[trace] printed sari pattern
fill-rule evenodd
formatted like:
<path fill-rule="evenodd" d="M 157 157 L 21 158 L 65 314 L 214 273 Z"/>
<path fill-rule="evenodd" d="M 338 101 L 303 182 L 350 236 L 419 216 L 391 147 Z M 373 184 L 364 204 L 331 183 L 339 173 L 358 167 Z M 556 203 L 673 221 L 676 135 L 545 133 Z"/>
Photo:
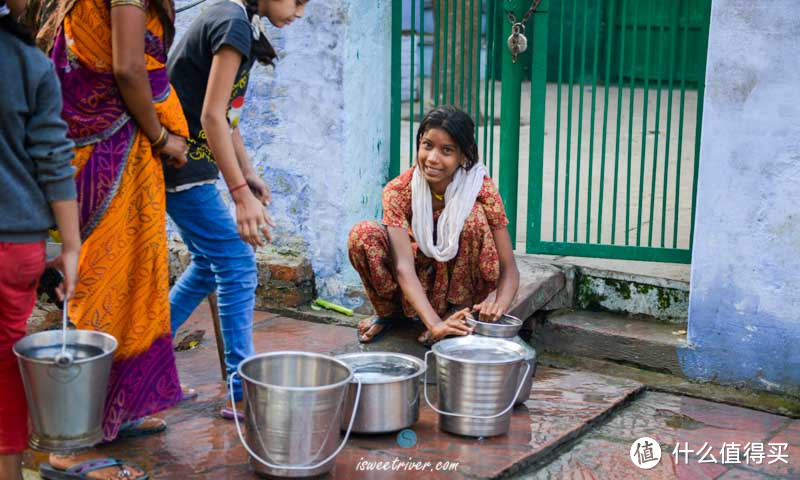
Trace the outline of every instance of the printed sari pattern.
<path fill-rule="evenodd" d="M 106 0 L 76 0 L 64 19 L 54 43 L 51 55 L 61 82 L 64 100 L 62 115 L 68 124 L 70 136 L 76 144 L 74 161 L 83 246 L 79 263 L 79 280 L 74 298 L 69 305 L 70 317 L 78 328 L 96 330 L 112 334 L 120 342 L 114 357 L 104 416 L 104 435 L 106 440 L 113 440 L 124 423 L 168 408 L 180 401 L 181 393 L 172 347 L 169 313 L 165 194 L 161 160 L 154 156 L 149 139 L 142 133 L 126 107 L 113 75 L 111 44 L 111 7 Z M 169 84 L 165 67 L 167 47 L 163 40 L 164 28 L 152 7 L 145 5 L 147 13 L 145 58 L 156 111 L 162 124 L 175 135 L 188 136 L 188 129 L 179 100 Z"/>

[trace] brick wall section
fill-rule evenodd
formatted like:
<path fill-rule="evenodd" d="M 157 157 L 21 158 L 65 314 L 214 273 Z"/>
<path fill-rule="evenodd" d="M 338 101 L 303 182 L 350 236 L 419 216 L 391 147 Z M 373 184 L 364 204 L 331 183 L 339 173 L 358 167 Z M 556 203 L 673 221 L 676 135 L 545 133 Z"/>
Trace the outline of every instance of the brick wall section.
<path fill-rule="evenodd" d="M 312 301 L 315 297 L 315 277 L 310 261 L 304 256 L 291 249 L 271 246 L 258 249 L 256 253 L 256 259 L 258 267 L 258 285 L 256 291 L 256 309 L 263 309 L 271 307 L 295 307 Z M 190 263 L 190 255 L 183 243 L 178 241 L 174 241 L 169 244 L 170 281 L 172 285 Z"/>

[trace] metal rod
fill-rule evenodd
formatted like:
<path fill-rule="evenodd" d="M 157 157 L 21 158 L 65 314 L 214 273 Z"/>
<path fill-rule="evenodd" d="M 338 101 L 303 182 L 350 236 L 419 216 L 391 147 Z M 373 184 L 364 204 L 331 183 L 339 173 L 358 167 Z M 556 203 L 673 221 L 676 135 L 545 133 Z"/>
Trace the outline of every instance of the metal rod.
<path fill-rule="evenodd" d="M 544 156 L 545 111 L 547 88 L 547 65 L 549 13 L 549 2 L 543 2 L 539 9 L 533 16 L 533 34 L 534 44 L 537 48 L 531 49 L 531 63 L 532 67 L 530 103 L 530 132 L 528 185 L 543 185 L 544 169 Z M 539 188 L 537 193 L 534 189 L 529 189 L 528 196 L 528 217 L 526 221 L 526 252 L 532 252 L 541 241 L 542 208 L 544 192 L 544 188 Z"/>
<path fill-rule="evenodd" d="M 566 140 L 567 138 L 566 153 L 565 180 L 565 201 L 564 212 L 563 241 L 568 242 L 570 184 L 570 176 L 571 172 L 570 168 L 572 139 L 571 135 L 572 125 L 572 114 L 573 108 L 572 103 L 573 93 L 575 53 L 575 38 L 577 14 L 577 0 L 574 0 L 573 7 L 573 15 L 571 27 L 572 27 L 570 45 L 569 85 L 568 100 L 567 129 Z"/>
<path fill-rule="evenodd" d="M 402 6 L 401 2 L 394 2 L 392 5 L 392 18 L 391 22 L 392 28 L 391 59 L 391 88 L 390 115 L 391 119 L 390 126 L 390 148 L 389 179 L 399 175 L 400 169 L 401 125 L 401 93 L 402 71 L 401 52 L 402 30 Z"/>
<path fill-rule="evenodd" d="M 456 71 L 457 63 L 456 65 L 457 45 L 457 22 L 456 20 L 458 8 L 457 4 L 458 0 L 452 0 L 451 9 L 447 11 L 451 18 L 451 29 L 452 39 L 448 40 L 451 49 L 450 52 L 450 80 L 449 78 L 450 86 L 450 95 L 448 103 L 452 105 L 456 102 L 455 98 L 456 92 Z"/>
<path fill-rule="evenodd" d="M 702 128 L 702 122 L 705 85 L 705 77 L 707 58 L 706 54 L 708 47 L 709 23 L 704 23 L 700 36 L 700 41 L 698 47 L 698 51 L 703 53 L 700 57 L 697 97 L 696 119 L 694 151 L 694 158 L 692 174 L 692 200 L 689 243 L 689 250 L 693 248 L 696 208 L 698 175 Z M 703 18 L 710 18 L 710 1 L 702 6 L 705 10 Z M 689 18 L 688 13 L 687 16 L 687 29 Z"/>
<path fill-rule="evenodd" d="M 630 194 L 632 151 L 633 123 L 633 117 L 635 98 L 635 80 L 636 76 L 635 69 L 635 64 L 637 48 L 638 32 L 638 19 L 639 1 L 635 1 L 634 4 L 633 40 L 631 56 L 631 74 L 630 85 L 628 137 L 627 160 L 627 181 L 626 192 L 627 196 L 626 211 L 625 245 L 629 245 L 630 229 L 630 210 L 631 198 Z"/>
<path fill-rule="evenodd" d="M 513 63 L 510 52 L 503 48 L 501 59 L 502 65 L 501 118 L 500 141 L 499 190 L 504 203 L 509 221 L 508 230 L 514 247 L 516 244 L 516 231 L 517 209 L 519 146 L 522 68 L 520 63 Z M 527 9 L 524 5 L 516 4 L 516 8 L 507 10 L 520 17 Z M 503 22 L 503 30 L 504 38 L 511 33 L 512 25 L 508 22 Z"/>
<path fill-rule="evenodd" d="M 559 35 L 558 66 L 557 81 L 557 97 L 556 120 L 555 159 L 553 210 L 553 232 L 552 241 L 557 241 L 558 195 L 559 186 L 560 146 L 561 120 L 562 79 L 563 61 L 564 29 L 564 9 L 562 4 L 560 8 Z"/>
<path fill-rule="evenodd" d="M 432 73 L 433 83 L 432 87 L 433 93 L 433 103 L 434 107 L 439 105 L 440 101 L 440 77 L 441 59 L 440 40 L 441 30 L 442 0 L 434 0 L 434 5 L 436 10 L 434 13 L 434 52 Z"/>
<path fill-rule="evenodd" d="M 607 133 L 609 102 L 609 90 L 611 66 L 611 53 L 613 42 L 613 26 L 616 3 L 616 0 L 610 0 L 606 49 L 606 72 L 604 84 L 604 107 L 602 133 L 601 158 L 600 189 L 598 199 L 598 218 L 597 239 L 596 243 L 601 244 L 602 242 L 603 211 L 605 176 L 605 169 L 607 138 Z M 619 108 L 616 115 L 619 116 Z M 617 130 L 617 138 L 620 132 Z"/>
<path fill-rule="evenodd" d="M 666 143 L 664 169 L 662 199 L 662 225 L 660 243 L 660 247 L 664 247 L 665 243 L 666 227 L 666 210 L 668 191 L 668 179 L 671 139 L 672 113 L 673 96 L 675 68 L 677 51 L 676 45 L 678 36 L 679 21 L 680 13 L 680 2 L 674 2 L 675 10 L 673 13 L 673 23 L 670 28 L 670 41 L 668 91 L 667 126 L 665 136 Z M 674 184 L 676 189 L 680 188 L 679 181 Z"/>
<path fill-rule="evenodd" d="M 415 27 L 416 17 L 415 13 L 416 5 L 419 0 L 411 0 L 411 12 L 410 51 L 410 66 L 409 91 L 409 161 L 412 166 L 414 163 L 414 133 L 413 129 L 414 121 L 414 108 L 415 64 Z"/>
<path fill-rule="evenodd" d="M 656 105 L 653 147 L 653 161 L 651 174 L 650 205 L 648 232 L 648 246 L 652 246 L 653 227 L 654 217 L 654 209 L 656 198 L 655 192 L 657 173 L 659 127 L 660 125 L 661 89 L 663 70 L 663 56 L 661 52 L 666 37 L 665 33 L 661 27 L 659 38 L 659 47 L 656 51 L 658 56 L 657 71 L 658 79 L 656 93 Z M 667 163 L 665 158 L 665 164 Z"/>
<path fill-rule="evenodd" d="M 580 83 L 578 111 L 578 123 L 577 128 L 578 132 L 577 141 L 576 170 L 575 203 L 574 212 L 573 242 L 578 242 L 578 228 L 580 207 L 579 206 L 580 196 L 581 192 L 580 187 L 580 182 L 582 174 L 581 168 L 582 142 L 585 80 L 586 52 L 586 47 L 589 5 L 588 0 L 584 0 L 584 5 L 582 37 L 582 42 L 580 58 L 581 65 L 580 70 Z M 591 185 L 591 178 L 588 183 Z M 587 219 L 589 218 L 587 212 Z"/>
<path fill-rule="evenodd" d="M 600 34 L 600 22 L 601 12 L 598 6 L 595 18 L 595 35 L 594 42 L 591 102 L 590 135 L 588 187 L 586 225 L 586 243 L 590 243 L 591 220 L 592 214 L 593 163 L 595 136 L 595 123 L 596 95 L 598 75 L 598 65 Z M 601 173 L 601 177 L 600 184 L 602 193 L 602 186 L 604 179 Z M 598 233 L 602 227 L 598 222 Z M 607 110 L 604 104 L 604 110 Z"/>
<path fill-rule="evenodd" d="M 611 243 L 615 245 L 617 208 L 618 190 L 618 167 L 620 152 L 621 124 L 622 112 L 622 98 L 624 87 L 624 79 L 625 37 L 626 29 L 623 23 L 626 17 L 627 11 L 627 0 L 622 0 L 620 38 L 620 51 L 618 77 L 617 96 L 616 140 L 615 143 L 614 176 L 612 202 L 612 216 Z"/>
<path fill-rule="evenodd" d="M 641 236 L 642 226 L 641 222 L 643 207 L 643 198 L 644 176 L 646 157 L 646 147 L 649 99 L 650 45 L 651 33 L 652 29 L 650 25 L 645 25 L 646 29 L 645 38 L 645 66 L 643 96 L 642 131 L 639 177 L 639 191 L 637 207 L 636 246 L 641 246 Z M 648 18 L 652 19 L 653 2 L 649 3 Z"/>
<path fill-rule="evenodd" d="M 681 79 L 678 133 L 678 144 L 676 174 L 676 188 L 674 210 L 673 248 L 677 248 L 677 239 L 679 227 L 679 206 L 680 194 L 681 174 L 683 136 L 684 124 L 686 80 L 686 75 L 688 51 L 689 11 L 688 1 L 686 3 L 686 10 L 684 19 L 685 25 L 684 24 L 682 55 Z"/>
<path fill-rule="evenodd" d="M 466 8 L 466 0 L 461 0 L 461 5 L 460 18 L 458 18 L 458 12 L 455 14 L 456 20 L 460 25 L 460 34 L 461 34 L 459 47 L 460 53 L 459 57 L 460 69 L 459 108 L 464 109 L 465 77 L 466 77 L 464 53 L 465 49 L 465 28 L 471 28 L 471 25 L 467 26 L 465 21 L 466 13 L 465 6 Z"/>

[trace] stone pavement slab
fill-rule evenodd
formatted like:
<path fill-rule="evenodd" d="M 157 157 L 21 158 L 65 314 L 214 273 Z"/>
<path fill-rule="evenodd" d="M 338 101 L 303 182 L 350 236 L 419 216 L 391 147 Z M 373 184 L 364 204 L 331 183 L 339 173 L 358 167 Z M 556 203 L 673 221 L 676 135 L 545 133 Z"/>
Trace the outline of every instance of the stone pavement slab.
<path fill-rule="evenodd" d="M 525 477 L 538 479 L 591 478 L 705 479 L 800 478 L 800 421 L 776 415 L 699 399 L 649 391 L 609 422 L 586 436 L 570 450 L 551 463 Z M 634 441 L 645 436 L 652 438 L 660 444 L 663 456 L 656 466 L 648 470 L 641 470 L 632 463 L 629 453 Z M 744 453 L 747 443 L 764 445 L 764 459 L 757 465 L 758 458 L 753 454 L 749 465 Z M 788 456 L 777 461 L 770 444 L 786 443 L 788 447 L 780 451 Z M 684 453 L 679 453 L 677 463 L 673 453 L 677 444 L 681 450 L 690 450 L 687 461 Z M 727 453 L 723 459 L 723 447 Z"/>
<path fill-rule="evenodd" d="M 510 434 L 484 439 L 462 437 L 439 431 L 437 415 L 424 404 L 421 409 L 420 421 L 412 427 L 418 440 L 411 448 L 401 448 L 395 434 L 368 436 L 354 435 L 338 458 L 329 479 L 392 478 L 490 478 L 509 473 L 525 464 L 551 452 L 554 448 L 584 432 L 640 390 L 641 384 L 587 372 L 540 368 L 537 373 L 529 400 L 514 410 Z M 170 426 L 165 433 L 148 437 L 120 440 L 99 448 L 103 453 L 128 460 L 142 466 L 156 479 L 253 479 L 246 452 L 236 437 L 234 424 L 217 416 L 224 402 L 225 390 L 221 378 L 208 309 L 203 305 L 183 329 L 187 330 L 206 329 L 206 339 L 193 349 L 176 353 L 182 381 L 199 389 L 198 399 L 183 402 L 162 414 Z M 301 321 L 258 311 L 255 320 L 255 344 L 258 352 L 290 349 L 329 352 L 340 349 L 353 340 L 356 334 L 352 328 Z M 411 470 L 377 471 L 378 462 L 389 462 L 389 468 L 396 458 L 398 466 L 400 461 L 431 462 L 424 472 Z M 29 452 L 25 456 L 26 467 L 33 468 L 46 459 L 46 454 Z M 449 462 L 449 471 L 435 471 L 438 462 Z"/>

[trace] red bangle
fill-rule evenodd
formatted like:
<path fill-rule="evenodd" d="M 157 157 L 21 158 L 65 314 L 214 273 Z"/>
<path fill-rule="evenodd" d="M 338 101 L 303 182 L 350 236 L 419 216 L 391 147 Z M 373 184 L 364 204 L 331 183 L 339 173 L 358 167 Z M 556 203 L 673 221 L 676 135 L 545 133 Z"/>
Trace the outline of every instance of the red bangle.
<path fill-rule="evenodd" d="M 237 186 L 230 189 L 229 188 L 229 193 L 232 194 L 236 191 L 249 185 L 245 182 Z"/>

